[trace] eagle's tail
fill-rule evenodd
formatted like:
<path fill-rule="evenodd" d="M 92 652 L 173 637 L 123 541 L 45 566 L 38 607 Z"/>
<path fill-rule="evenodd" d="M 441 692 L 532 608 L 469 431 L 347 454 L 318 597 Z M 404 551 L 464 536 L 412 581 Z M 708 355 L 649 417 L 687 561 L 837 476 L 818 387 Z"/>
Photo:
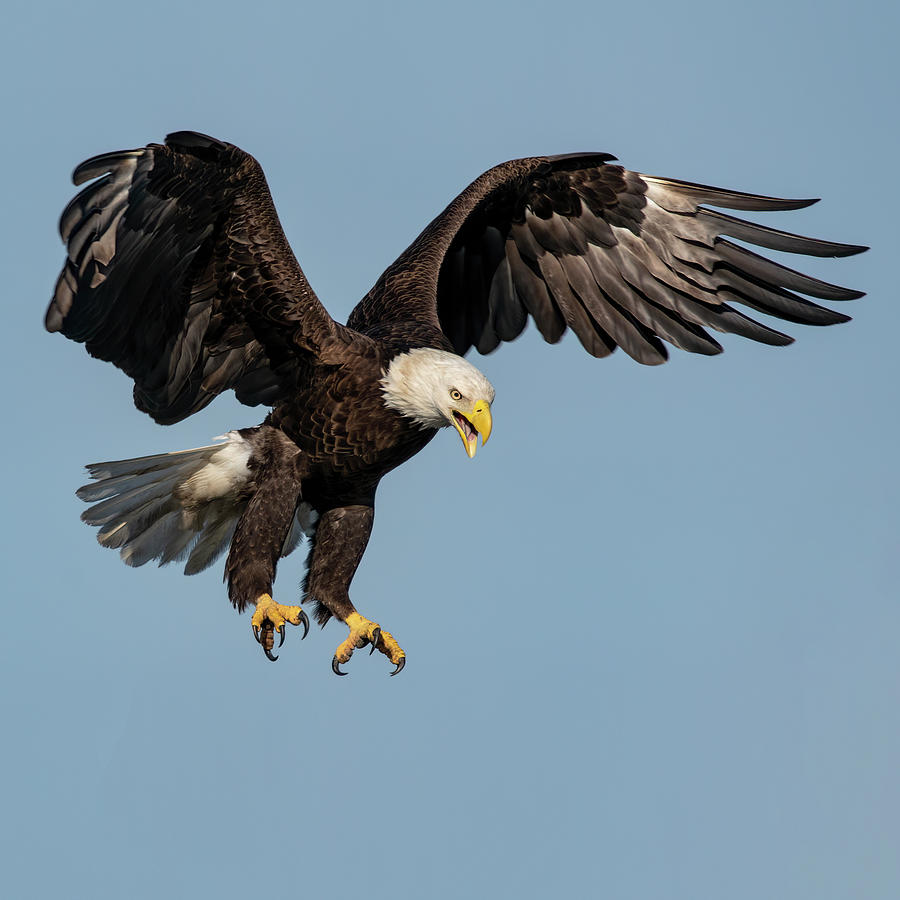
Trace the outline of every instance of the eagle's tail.
<path fill-rule="evenodd" d="M 248 466 L 253 442 L 239 432 L 233 431 L 223 436 L 224 443 L 177 452 L 118 461 L 89 464 L 87 468 L 93 481 L 77 490 L 78 498 L 94 504 L 82 514 L 82 521 L 101 528 L 96 536 L 101 545 L 120 550 L 121 557 L 128 565 L 139 566 L 156 558 L 159 565 L 186 559 L 184 574 L 195 574 L 210 566 L 229 545 L 238 521 L 255 489 L 252 470 Z M 302 533 L 298 516 L 285 542 L 283 556 L 294 549 Z"/>

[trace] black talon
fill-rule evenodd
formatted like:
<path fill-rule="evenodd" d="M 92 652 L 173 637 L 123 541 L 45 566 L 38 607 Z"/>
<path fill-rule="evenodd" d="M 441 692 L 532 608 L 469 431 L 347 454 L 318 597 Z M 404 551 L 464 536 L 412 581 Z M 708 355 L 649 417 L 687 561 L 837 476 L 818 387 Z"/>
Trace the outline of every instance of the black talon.
<path fill-rule="evenodd" d="M 273 662 L 277 661 L 279 657 L 273 655 L 268 649 L 264 648 L 264 652 L 266 656 L 269 660 Z"/>
<path fill-rule="evenodd" d="M 340 664 L 335 654 L 332 663 L 332 669 L 335 674 L 339 676 L 345 676 L 349 674 L 349 673 L 341 671 L 339 667 Z"/>
<path fill-rule="evenodd" d="M 309 632 L 310 625 L 308 617 L 305 612 L 301 610 L 299 616 L 300 614 L 300 622 L 304 628 L 304 632 L 300 640 L 304 640 Z"/>
<path fill-rule="evenodd" d="M 396 667 L 394 671 L 390 673 L 391 677 L 395 676 L 401 672 L 405 666 L 406 660 L 405 655 L 397 662 Z"/>
<path fill-rule="evenodd" d="M 277 629 L 280 637 L 279 646 L 280 648 L 284 644 L 285 636 L 285 632 L 286 628 L 283 624 L 279 629 Z"/>
<path fill-rule="evenodd" d="M 261 643 L 260 639 L 259 630 L 257 626 L 253 625 L 252 628 L 252 632 L 253 630 L 254 637 L 257 643 Z"/>
<path fill-rule="evenodd" d="M 376 648 L 379 639 L 381 634 L 381 630 L 380 627 L 376 627 L 373 632 L 373 635 L 371 641 L 371 647 L 369 655 L 372 655 Z"/>

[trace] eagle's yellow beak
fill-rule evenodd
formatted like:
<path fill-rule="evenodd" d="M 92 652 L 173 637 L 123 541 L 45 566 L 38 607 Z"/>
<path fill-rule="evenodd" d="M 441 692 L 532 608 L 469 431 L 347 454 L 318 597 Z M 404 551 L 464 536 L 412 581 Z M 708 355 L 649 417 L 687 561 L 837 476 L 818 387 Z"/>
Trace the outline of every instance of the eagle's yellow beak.
<path fill-rule="evenodd" d="M 492 420 L 490 403 L 484 400 L 478 400 L 473 405 L 472 409 L 464 412 L 456 409 L 451 410 L 453 418 L 453 423 L 461 438 L 469 458 L 474 458 L 477 447 L 477 435 L 482 434 L 482 444 L 486 443 L 490 436 L 492 428 Z"/>

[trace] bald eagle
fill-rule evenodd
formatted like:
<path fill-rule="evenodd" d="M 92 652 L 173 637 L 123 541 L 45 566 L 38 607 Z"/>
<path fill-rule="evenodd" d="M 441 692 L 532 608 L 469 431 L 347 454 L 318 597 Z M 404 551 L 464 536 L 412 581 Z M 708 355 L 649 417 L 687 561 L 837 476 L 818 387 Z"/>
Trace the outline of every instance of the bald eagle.
<path fill-rule="evenodd" d="M 95 156 L 74 169 L 74 184 L 90 183 L 66 206 L 59 225 L 68 254 L 45 319 L 46 329 L 85 344 L 90 355 L 113 363 L 134 380 L 134 404 L 160 424 L 178 423 L 230 388 L 243 404 L 272 407 L 260 426 L 230 432 L 214 446 L 87 466 L 92 480 L 77 495 L 92 504 L 81 517 L 130 565 L 184 560 L 187 575 L 203 570 L 228 548 L 225 573 L 230 601 L 239 612 L 253 605 L 252 633 L 272 660 L 275 633 L 283 644 L 286 624 L 310 626 L 302 606 L 279 604 L 271 597 L 277 564 L 306 535 L 311 546 L 301 599 L 323 626 L 334 615 L 350 629 L 332 658 L 335 673 L 360 646 L 384 653 L 399 673 L 407 657 L 392 634 L 357 612 L 349 597 L 350 584 L 369 540 L 379 479 L 417 453 L 445 426 L 455 429 L 469 458 L 491 435 L 494 387 L 464 356 L 472 347 L 484 355 L 521 334 L 531 316 L 545 341 L 555 344 L 570 327 L 590 355 L 604 358 L 618 346 L 640 363 L 654 365 L 667 360 L 666 344 L 709 356 L 723 350 L 707 329 L 783 346 L 793 339 L 743 314 L 733 303 L 794 323 L 829 326 L 849 319 L 798 295 L 841 301 L 863 296 L 774 263 L 733 241 L 811 256 L 849 256 L 867 248 L 776 231 L 706 207 L 759 211 L 799 209 L 816 201 L 772 198 L 635 173 L 613 163 L 609 153 L 584 153 L 510 160 L 485 172 L 452 201 L 386 271 L 342 325 L 330 317 L 307 281 L 284 236 L 261 167 L 249 153 L 208 136 L 182 130 L 159 144 Z"/>

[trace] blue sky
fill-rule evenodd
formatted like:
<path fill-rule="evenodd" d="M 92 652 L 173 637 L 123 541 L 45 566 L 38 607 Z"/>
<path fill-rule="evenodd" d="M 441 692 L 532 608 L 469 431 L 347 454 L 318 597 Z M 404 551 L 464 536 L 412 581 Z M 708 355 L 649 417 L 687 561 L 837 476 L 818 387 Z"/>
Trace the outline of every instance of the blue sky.
<path fill-rule="evenodd" d="M 897 443 L 896 161 L 898 156 L 896 5 L 883 3 L 595 3 L 313 4 L 208 2 L 14 4 L 0 35 L 4 121 L 5 422 L 4 617 L 0 894 L 20 898 L 311 896 L 709 898 L 895 898 L 900 890 L 900 653 Z M 642 368 L 623 355 L 592 361 L 571 337 L 550 348 L 529 333 L 478 363 L 498 388 L 492 442 L 470 463 L 451 432 L 383 482 L 373 538 L 353 587 L 357 607 L 395 633 L 410 657 L 402 677 L 388 679 L 386 660 L 357 656 L 337 680 L 329 660 L 345 629 L 334 623 L 301 642 L 291 633 L 279 663 L 269 665 L 226 599 L 218 568 L 189 580 L 176 569 L 128 569 L 78 521 L 84 463 L 196 446 L 263 417 L 226 396 L 188 422 L 163 430 L 132 409 L 128 379 L 40 326 L 63 255 L 55 230 L 74 164 L 93 153 L 144 144 L 188 127 L 240 144 L 263 163 L 287 234 L 316 292 L 340 319 L 435 213 L 484 168 L 515 155 L 607 150 L 636 170 L 783 196 L 823 196 L 821 205 L 764 219 L 785 229 L 874 247 L 861 258 L 804 262 L 805 271 L 870 293 L 847 308 L 855 321 L 825 330 L 788 326 L 798 343 L 781 350 L 726 338 L 726 353 L 710 360 L 675 352 L 666 367 Z M 296 598 L 305 550 L 281 565 L 276 597 Z"/>

